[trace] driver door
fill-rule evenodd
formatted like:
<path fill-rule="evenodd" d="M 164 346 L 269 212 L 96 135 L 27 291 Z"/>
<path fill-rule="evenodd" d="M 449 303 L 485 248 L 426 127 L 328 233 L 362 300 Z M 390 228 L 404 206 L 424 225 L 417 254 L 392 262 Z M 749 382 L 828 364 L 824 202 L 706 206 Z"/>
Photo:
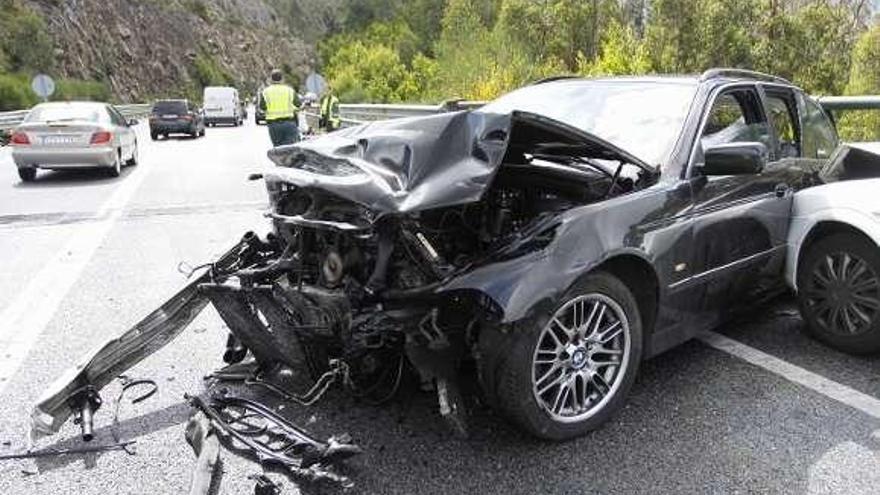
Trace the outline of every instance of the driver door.
<path fill-rule="evenodd" d="M 784 266 L 785 246 L 792 202 L 791 189 L 787 183 L 784 167 L 780 167 L 781 155 L 776 134 L 763 105 L 763 94 L 756 85 L 741 85 L 722 90 L 716 96 L 702 127 L 688 172 L 693 194 L 694 256 L 690 284 L 701 286 L 700 312 L 704 328 L 716 325 L 728 309 L 742 304 L 778 286 Z M 713 145 L 738 142 L 761 142 L 768 150 L 767 164 L 761 172 L 708 177 L 702 170 L 704 150 Z"/>

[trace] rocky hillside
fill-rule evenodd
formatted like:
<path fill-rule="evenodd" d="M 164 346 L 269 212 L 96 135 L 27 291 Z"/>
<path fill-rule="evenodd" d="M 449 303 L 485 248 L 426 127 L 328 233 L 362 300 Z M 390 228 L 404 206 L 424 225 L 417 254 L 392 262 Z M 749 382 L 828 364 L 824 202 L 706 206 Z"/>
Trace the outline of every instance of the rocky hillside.
<path fill-rule="evenodd" d="M 280 67 L 292 77 L 301 78 L 313 63 L 313 51 L 301 37 L 293 34 L 286 19 L 280 16 L 269 0 L 24 0 L 24 4 L 42 16 L 53 44 L 54 73 L 61 77 L 100 82 L 108 86 L 115 99 L 123 101 L 141 101 L 152 97 L 197 95 L 204 85 L 233 84 L 250 94 L 274 67 Z"/>

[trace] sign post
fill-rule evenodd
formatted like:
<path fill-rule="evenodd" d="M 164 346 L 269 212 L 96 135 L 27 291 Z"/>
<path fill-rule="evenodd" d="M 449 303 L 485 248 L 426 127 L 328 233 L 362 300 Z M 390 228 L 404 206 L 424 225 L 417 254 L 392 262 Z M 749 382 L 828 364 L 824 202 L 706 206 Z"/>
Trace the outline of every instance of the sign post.
<path fill-rule="evenodd" d="M 315 94 L 319 98 L 321 97 L 326 87 L 326 81 L 322 75 L 318 73 L 313 72 L 306 77 L 305 85 L 307 91 Z"/>
<path fill-rule="evenodd" d="M 33 79 L 31 83 L 31 87 L 35 94 L 41 98 L 45 103 L 55 90 L 55 84 L 52 78 L 45 74 L 38 74 Z"/>

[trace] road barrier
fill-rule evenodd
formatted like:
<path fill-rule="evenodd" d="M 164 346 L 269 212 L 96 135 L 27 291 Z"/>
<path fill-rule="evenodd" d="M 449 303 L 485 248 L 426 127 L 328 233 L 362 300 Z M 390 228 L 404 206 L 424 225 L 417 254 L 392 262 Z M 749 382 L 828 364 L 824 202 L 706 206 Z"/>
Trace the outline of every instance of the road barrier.
<path fill-rule="evenodd" d="M 853 110 L 880 109 L 880 96 L 876 95 L 862 95 L 858 96 L 826 96 L 818 97 L 817 99 L 821 106 L 827 110 Z"/>
<path fill-rule="evenodd" d="M 340 104 L 340 115 L 343 126 L 347 127 L 361 124 L 372 121 L 424 116 L 448 112 L 473 109 L 482 106 L 486 102 L 478 101 L 453 100 L 436 105 L 412 104 Z M 828 97 L 818 97 L 819 102 L 828 110 L 841 110 L 853 108 L 880 108 L 880 96 L 869 96 Z M 0 113 L 0 131 L 11 129 L 21 123 L 27 114 L 28 110 Z M 136 117 L 143 116 L 149 113 L 152 104 L 131 104 L 115 106 L 125 117 Z M 310 126 L 317 127 L 319 116 L 314 112 L 314 108 L 306 108 L 304 113 Z"/>
<path fill-rule="evenodd" d="M 373 121 L 385 120 L 397 118 L 417 117 L 462 110 L 469 110 L 482 106 L 486 102 L 476 101 L 454 100 L 435 105 L 395 104 L 340 104 L 340 115 L 343 127 L 347 127 Z M 316 127 L 319 117 L 316 113 L 306 110 L 305 114 L 310 126 Z"/>

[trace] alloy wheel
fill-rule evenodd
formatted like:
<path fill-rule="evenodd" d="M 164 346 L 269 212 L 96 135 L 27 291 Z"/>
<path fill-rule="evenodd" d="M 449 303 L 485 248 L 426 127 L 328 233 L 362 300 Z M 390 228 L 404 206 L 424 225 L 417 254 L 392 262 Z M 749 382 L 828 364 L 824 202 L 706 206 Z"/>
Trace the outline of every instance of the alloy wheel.
<path fill-rule="evenodd" d="M 880 278 L 868 262 L 852 253 L 846 252 L 832 252 L 826 254 L 812 269 L 805 295 L 807 306 L 814 316 L 816 322 L 830 332 L 839 335 L 858 335 L 869 331 L 880 310 Z"/>
<path fill-rule="evenodd" d="M 569 423 L 583 421 L 600 411 L 616 393 L 622 382 L 628 365 L 631 348 L 629 323 L 623 310 L 617 302 L 603 294 L 594 293 L 575 297 L 559 308 L 541 331 L 533 356 L 532 365 L 532 377 L 533 393 L 538 404 L 555 422 Z"/>

